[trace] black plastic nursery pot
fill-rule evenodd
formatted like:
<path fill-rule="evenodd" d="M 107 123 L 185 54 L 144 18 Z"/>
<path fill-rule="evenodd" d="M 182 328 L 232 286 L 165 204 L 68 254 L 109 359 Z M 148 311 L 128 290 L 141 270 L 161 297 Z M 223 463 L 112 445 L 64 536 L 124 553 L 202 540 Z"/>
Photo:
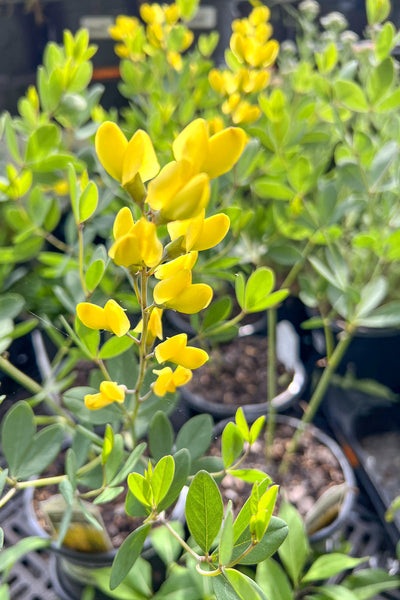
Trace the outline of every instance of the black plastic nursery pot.
<path fill-rule="evenodd" d="M 328 391 L 323 403 L 322 408 L 335 434 L 350 462 L 360 483 L 364 489 L 382 522 L 389 538 L 394 548 L 400 539 L 400 512 L 395 513 L 393 522 L 387 522 L 385 514 L 392 500 L 400 494 L 400 405 L 395 402 L 387 402 L 357 391 L 332 387 Z"/>
<path fill-rule="evenodd" d="M 348 370 L 356 379 L 369 379 L 374 380 L 388 387 L 395 393 L 400 393 L 400 371 L 398 367 L 398 357 L 400 353 L 400 328 L 371 328 L 359 327 L 356 332 L 337 370 L 338 374 L 345 375 Z M 325 355 L 325 342 L 322 330 L 314 330 L 313 335 L 314 347 L 321 357 Z M 340 335 L 342 330 L 338 323 L 333 323 L 332 328 L 336 336 Z"/>
<path fill-rule="evenodd" d="M 306 386 L 307 380 L 306 370 L 300 355 L 300 339 L 293 325 L 288 321 L 279 321 L 277 328 L 277 358 L 290 374 L 290 381 L 286 388 L 277 395 L 272 401 L 274 409 L 280 412 L 289 408 L 295 404 L 301 396 Z M 180 390 L 183 401 L 195 413 L 208 413 L 212 415 L 215 421 L 234 416 L 240 404 L 230 404 L 208 399 L 203 395 L 190 391 L 187 385 Z M 269 409 L 269 404 L 267 400 L 257 403 L 247 403 L 242 406 L 247 418 L 254 419 L 267 413 Z M 253 325 L 243 326 L 249 334 L 253 329 Z M 246 340 L 251 340 L 251 335 L 244 336 Z M 235 339 L 230 343 L 235 344 Z"/>
<path fill-rule="evenodd" d="M 345 488 L 345 492 L 332 511 L 333 504 L 327 503 L 325 508 L 326 514 L 321 514 L 320 524 L 322 525 L 316 530 L 308 534 L 310 544 L 317 548 L 323 548 L 325 543 L 330 539 L 343 530 L 351 515 L 357 495 L 356 482 L 353 470 L 348 459 L 343 451 L 336 441 L 321 430 L 313 425 L 307 425 L 305 431 L 309 432 L 314 439 L 326 449 L 336 461 L 339 469 L 342 473 Z M 277 425 L 289 425 L 294 431 L 303 426 L 300 420 L 286 415 L 279 414 L 275 416 Z M 215 436 L 221 435 L 225 425 L 233 419 L 227 419 L 217 424 L 215 430 Z M 328 510 L 331 516 L 328 519 Z M 268 473 L 268 466 L 265 471 Z"/>
<path fill-rule="evenodd" d="M 90 576 L 93 570 L 111 567 L 118 549 L 97 553 L 79 552 L 67 547 L 57 545 L 56 541 L 51 541 L 47 549 L 50 553 L 53 567 L 51 574 L 52 584 L 62 600 L 81 600 L 84 589 L 89 585 L 93 585 L 95 590 L 92 600 L 108 600 L 115 597 L 109 595 L 95 587 L 95 580 Z M 33 500 L 34 488 L 30 487 L 24 490 L 23 506 L 28 528 L 31 535 L 49 538 L 39 522 L 35 512 Z M 146 538 L 141 556 L 152 564 L 154 579 L 153 584 L 156 589 L 161 585 L 163 576 L 163 567 L 151 544 L 151 539 Z M 171 514 L 171 519 L 184 522 L 184 508 L 186 497 L 186 487 L 179 497 Z"/>

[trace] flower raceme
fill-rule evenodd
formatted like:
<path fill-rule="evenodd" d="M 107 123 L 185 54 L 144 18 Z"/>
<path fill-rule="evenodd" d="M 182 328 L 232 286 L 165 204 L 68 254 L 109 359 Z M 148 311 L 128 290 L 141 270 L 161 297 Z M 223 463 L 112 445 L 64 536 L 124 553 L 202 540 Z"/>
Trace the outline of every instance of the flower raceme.
<path fill-rule="evenodd" d="M 84 402 L 86 407 L 91 410 L 98 410 L 114 402 L 121 404 L 125 401 L 125 386 L 118 385 L 116 382 L 104 381 L 100 384 L 100 392 L 96 394 L 89 394 L 84 397 Z"/>
<path fill-rule="evenodd" d="M 174 372 L 169 366 L 159 370 L 152 370 L 158 376 L 152 387 L 153 391 L 157 396 L 162 397 L 168 392 L 172 393 L 176 391 L 176 388 L 184 385 L 190 381 L 192 377 L 192 373 L 190 369 L 187 369 L 179 365 Z"/>
<path fill-rule="evenodd" d="M 91 303 L 85 302 L 79 303 L 77 306 L 77 314 L 81 322 L 90 329 L 95 329 L 99 330 L 103 329 L 111 332 L 120 337 L 125 335 L 130 330 L 130 322 L 124 310 L 115 300 L 109 299 L 103 308 Z"/>
<path fill-rule="evenodd" d="M 202 366 L 209 358 L 207 352 L 198 348 L 187 346 L 187 336 L 185 333 L 176 335 L 157 345 L 155 349 L 155 357 L 159 363 L 167 362 L 168 361 L 190 370 L 196 369 Z"/>
<path fill-rule="evenodd" d="M 113 232 L 115 242 L 109 250 L 109 255 L 116 264 L 127 268 L 132 267 L 139 268 L 144 265 L 151 268 L 155 267 L 160 263 L 163 252 L 163 247 L 157 236 L 157 227 L 143 216 L 135 223 L 131 212 L 128 207 L 123 207 L 118 213 L 114 221 Z"/>

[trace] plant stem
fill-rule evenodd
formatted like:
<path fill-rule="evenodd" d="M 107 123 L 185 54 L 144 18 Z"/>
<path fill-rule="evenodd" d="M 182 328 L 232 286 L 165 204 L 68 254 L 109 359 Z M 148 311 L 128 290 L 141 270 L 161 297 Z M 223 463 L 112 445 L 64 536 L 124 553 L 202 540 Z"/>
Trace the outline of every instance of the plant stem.
<path fill-rule="evenodd" d="M 288 448 L 286 457 L 282 464 L 282 470 L 285 463 L 286 465 L 288 456 L 296 451 L 300 437 L 304 430 L 306 424 L 310 423 L 319 407 L 322 401 L 332 377 L 339 365 L 354 335 L 355 328 L 352 324 L 348 324 L 346 331 L 343 332 L 335 349 L 332 354 L 327 366 L 325 368 L 312 396 L 305 412 L 301 420 L 301 426 L 295 433 Z"/>
<path fill-rule="evenodd" d="M 179 535 L 172 527 L 167 520 L 163 519 L 162 518 L 160 522 L 161 522 L 175 538 L 186 551 L 196 560 L 200 562 L 202 558 L 202 557 L 195 552 Z"/>
<path fill-rule="evenodd" d="M 12 487 L 0 500 L 0 508 L 4 506 L 15 494 L 17 490 L 15 487 Z"/>

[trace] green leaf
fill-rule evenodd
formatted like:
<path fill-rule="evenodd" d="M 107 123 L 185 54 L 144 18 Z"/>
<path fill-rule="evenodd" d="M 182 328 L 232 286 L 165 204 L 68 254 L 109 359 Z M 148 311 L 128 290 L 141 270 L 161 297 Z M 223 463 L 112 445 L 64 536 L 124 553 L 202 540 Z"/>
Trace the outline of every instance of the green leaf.
<path fill-rule="evenodd" d="M 116 434 L 114 437 L 114 442 L 112 447 L 107 457 L 105 464 L 105 471 L 106 483 L 109 485 L 118 472 L 124 456 L 123 442 L 123 438 L 121 434 Z"/>
<path fill-rule="evenodd" d="M 279 511 L 279 515 L 287 524 L 289 528 L 289 532 L 287 538 L 278 550 L 279 556 L 287 572 L 295 585 L 297 585 L 301 577 L 302 572 L 307 559 L 310 553 L 310 549 L 303 522 L 299 514 L 295 508 L 287 502 L 283 502 Z"/>
<path fill-rule="evenodd" d="M 378 113 L 391 111 L 397 109 L 400 105 L 400 89 L 396 89 L 395 91 L 385 98 L 376 104 L 375 109 Z"/>
<path fill-rule="evenodd" d="M 72 388 L 63 394 L 63 401 L 68 410 L 69 410 L 75 414 L 79 421 L 92 425 L 104 425 L 107 423 L 113 423 L 121 420 L 121 416 L 117 406 L 110 405 L 95 411 L 87 409 L 83 401 L 85 395 L 95 393 L 98 391 L 90 387 L 82 386 L 77 386 L 79 387 Z"/>
<path fill-rule="evenodd" d="M 89 292 L 93 292 L 98 285 L 102 279 L 105 269 L 105 264 L 103 260 L 99 259 L 91 263 L 87 270 L 85 274 L 85 282 Z"/>
<path fill-rule="evenodd" d="M 239 597 L 243 600 L 267 600 L 266 596 L 258 587 L 253 580 L 241 572 L 231 568 L 229 568 L 224 571 L 225 575 Z"/>
<path fill-rule="evenodd" d="M 112 565 L 110 580 L 110 589 L 113 590 L 122 582 L 140 555 L 146 538 L 150 532 L 151 526 L 150 524 L 145 524 L 134 531 L 128 536 L 119 549 Z"/>
<path fill-rule="evenodd" d="M 400 301 L 392 301 L 378 308 L 366 317 L 358 319 L 358 325 L 375 328 L 395 327 L 400 325 Z"/>
<path fill-rule="evenodd" d="M 214 592 L 217 600 L 240 600 L 240 598 L 228 581 L 223 575 L 218 575 L 220 576 L 215 576 L 211 578 L 213 585 Z"/>
<path fill-rule="evenodd" d="M 8 474 L 8 469 L 4 469 L 0 471 L 0 496 L 2 495 Z"/>
<path fill-rule="evenodd" d="M 385 20 L 388 16 L 390 12 L 391 6 L 389 0 L 366 0 L 366 9 L 368 24 L 372 25 L 380 23 Z"/>
<path fill-rule="evenodd" d="M 26 554 L 29 552 L 38 550 L 49 546 L 51 542 L 50 538 L 36 537 L 28 537 L 21 540 L 11 547 L 4 550 L 0 553 L 0 572 L 8 570 Z"/>
<path fill-rule="evenodd" d="M 365 285 L 361 291 L 361 299 L 357 307 L 356 314 L 356 318 L 365 318 L 375 309 L 380 305 L 385 298 L 388 290 L 386 279 L 383 277 L 379 277 L 373 280 L 372 280 Z"/>
<path fill-rule="evenodd" d="M 367 83 L 367 90 L 370 99 L 373 105 L 384 96 L 392 84 L 394 77 L 394 64 L 392 58 L 388 57 L 379 64 L 374 67 L 371 71 Z"/>
<path fill-rule="evenodd" d="M 18 468 L 18 477 L 22 479 L 27 479 L 33 476 L 38 475 L 48 466 L 52 463 L 59 453 L 63 442 L 63 427 L 58 424 L 53 424 L 43 429 L 37 433 L 28 449 L 23 462 Z"/>
<path fill-rule="evenodd" d="M 181 15 L 184 20 L 188 21 L 194 17 L 198 9 L 199 4 L 199 0 L 177 0 L 176 3 L 179 9 Z"/>
<path fill-rule="evenodd" d="M 233 522 L 232 507 L 232 503 L 233 502 L 229 501 L 224 520 L 221 532 L 220 540 L 219 545 L 219 565 L 225 565 L 229 563 L 232 554 L 233 546 Z"/>
<path fill-rule="evenodd" d="M 121 337 L 113 336 L 104 343 L 100 350 L 99 355 L 98 353 L 99 358 L 103 360 L 112 358 L 124 353 L 133 345 L 134 341 L 126 336 Z"/>
<path fill-rule="evenodd" d="M 168 567 L 179 558 L 182 552 L 182 548 L 179 542 L 165 526 L 153 528 L 151 536 L 152 545 L 157 553 L 161 558 L 166 566 Z M 174 521 L 169 524 L 176 533 L 182 538 L 185 536 L 184 527 L 179 521 Z"/>
<path fill-rule="evenodd" d="M 369 598 L 373 598 L 385 591 L 394 590 L 398 590 L 400 585 L 400 578 L 397 576 L 389 575 L 384 569 L 368 569 L 364 568 L 349 576 L 343 583 L 349 589 L 353 591 L 358 600 L 368 600 Z"/>
<path fill-rule="evenodd" d="M 376 40 L 374 46 L 374 52 L 377 59 L 381 61 L 388 57 L 396 43 L 396 30 L 392 22 L 386 22 L 382 27 L 379 32 Z M 388 3 L 387 0 L 382 1 Z"/>
<path fill-rule="evenodd" d="M 149 483 L 143 476 L 138 473 L 133 472 L 129 474 L 127 479 L 129 488 L 131 492 L 139 501 L 142 504 L 146 507 L 152 507 L 153 500 L 153 496 L 151 488 Z"/>
<path fill-rule="evenodd" d="M 243 506 L 240 511 L 235 521 L 234 526 L 234 541 L 238 540 L 248 527 L 249 522 L 252 514 L 251 507 L 250 498 L 248 498 Z M 261 495 L 267 490 L 271 480 L 269 476 L 265 476 L 265 477 L 262 481 L 258 486 L 258 490 Z"/>
<path fill-rule="evenodd" d="M 32 444 L 35 432 L 34 414 L 27 402 L 21 401 L 10 409 L 3 420 L 1 431 L 1 439 L 2 449 L 8 465 L 12 477 L 18 476 L 19 470 L 23 465 L 27 450 Z"/>
<path fill-rule="evenodd" d="M 266 267 L 258 267 L 250 276 L 247 282 L 245 290 L 244 309 L 248 312 L 253 312 L 261 310 L 264 302 L 267 296 L 270 294 L 274 287 L 275 283 L 275 276 L 273 271 Z"/>
<path fill-rule="evenodd" d="M 251 427 L 250 432 L 249 440 L 248 440 L 250 444 L 252 444 L 256 441 L 260 434 L 264 426 L 266 420 L 265 416 L 258 417 Z"/>
<path fill-rule="evenodd" d="M 291 162 L 287 175 L 289 180 L 289 182 L 293 189 L 300 193 L 306 193 L 311 186 L 313 182 L 312 175 L 313 170 L 310 162 L 306 157 L 300 156 L 296 160 Z"/>
<path fill-rule="evenodd" d="M 174 437 L 173 429 L 171 423 L 163 411 L 157 411 L 151 421 L 149 427 L 148 440 L 151 456 L 157 461 L 162 457 L 171 453 Z"/>
<path fill-rule="evenodd" d="M 239 407 L 236 412 L 235 417 L 235 421 L 236 425 L 242 436 L 245 441 L 250 441 L 250 433 L 249 429 L 244 412 L 242 407 Z"/>
<path fill-rule="evenodd" d="M 232 308 L 232 299 L 228 296 L 220 298 L 211 304 L 209 308 L 205 312 L 204 319 L 202 325 L 202 329 L 205 330 L 210 327 L 226 319 L 230 316 Z"/>
<path fill-rule="evenodd" d="M 271 558 L 258 564 L 256 572 L 256 582 L 265 593 L 269 600 L 293 600 L 294 597 L 293 592 L 287 577 L 281 566 L 274 560 Z"/>
<path fill-rule="evenodd" d="M 369 108 L 366 98 L 360 86 L 352 81 L 343 80 L 339 80 L 334 83 L 334 89 L 337 99 L 347 108 L 353 111 L 363 113 L 368 112 Z"/>
<path fill-rule="evenodd" d="M 183 425 L 178 434 L 176 440 L 176 451 L 185 448 L 189 451 L 192 461 L 201 456 L 209 448 L 213 435 L 213 422 L 211 416 L 207 414 L 202 414 L 192 418 Z"/>
<path fill-rule="evenodd" d="M 89 182 L 81 196 L 79 202 L 79 223 L 83 223 L 92 216 L 96 209 L 98 204 L 98 191 L 97 187 L 94 182 Z"/>
<path fill-rule="evenodd" d="M 189 530 L 196 542 L 204 552 L 208 552 L 211 546 L 219 532 L 223 518 L 223 505 L 221 495 L 217 485 L 211 476 L 205 471 L 199 471 L 195 476 L 189 488 L 186 503 L 186 507 L 185 511 L 187 523 Z"/>
<path fill-rule="evenodd" d="M 11 293 L 9 294 L 2 294 L 0 298 L 0 321 L 7 319 L 13 319 L 19 315 L 25 304 L 24 298 L 18 294 Z"/>
<path fill-rule="evenodd" d="M 186 483 L 189 475 L 191 464 L 190 455 L 187 449 L 183 448 L 173 455 L 175 466 L 174 477 L 170 487 L 166 495 L 160 503 L 157 510 L 161 511 L 167 509 L 175 502 L 181 492 L 183 487 Z"/>
<path fill-rule="evenodd" d="M 340 585 L 325 585 L 321 588 L 321 592 L 324 599 L 329 600 L 357 600 L 357 596 L 354 593 Z"/>
<path fill-rule="evenodd" d="M 383 180 L 391 166 L 398 157 L 399 149 L 398 143 L 395 141 L 390 141 L 385 144 L 376 154 L 372 162 L 368 178 L 372 189 L 376 190 Z"/>
<path fill-rule="evenodd" d="M 254 186 L 254 191 L 257 196 L 263 199 L 276 200 L 291 200 L 295 197 L 295 193 L 292 189 L 285 185 L 268 177 L 261 177 L 255 181 Z"/>
<path fill-rule="evenodd" d="M 151 486 L 153 493 L 154 502 L 157 508 L 161 501 L 166 495 L 173 481 L 175 465 L 173 457 L 169 455 L 161 458 L 155 466 L 153 472 L 151 479 Z"/>
<path fill-rule="evenodd" d="M 339 553 L 332 553 L 324 555 L 317 558 L 302 578 L 301 583 L 307 583 L 319 580 L 327 579 L 347 569 L 351 569 L 369 559 L 367 558 L 355 558 Z"/>
<path fill-rule="evenodd" d="M 242 309 L 244 308 L 245 300 L 245 289 L 246 285 L 245 278 L 243 273 L 238 273 L 237 275 L 236 273 L 235 286 L 235 291 L 237 300 L 240 307 Z"/>
<path fill-rule="evenodd" d="M 60 129 L 54 124 L 48 124 L 40 127 L 33 132 L 28 139 L 25 156 L 25 163 L 37 163 L 43 159 L 48 157 L 48 155 L 58 149 L 61 141 L 61 136 Z"/>
<path fill-rule="evenodd" d="M 118 486 L 116 487 L 109 487 L 105 489 L 94 499 L 93 503 L 95 504 L 99 504 L 106 503 L 110 502 L 120 495 L 120 494 L 126 490 L 123 486 Z"/>
<path fill-rule="evenodd" d="M 125 461 L 123 466 L 121 470 L 117 473 L 109 484 L 114 486 L 117 485 L 126 479 L 133 470 L 137 463 L 141 457 L 146 447 L 146 442 L 141 442 L 143 443 L 138 444 Z"/>
<path fill-rule="evenodd" d="M 263 538 L 252 551 L 240 560 L 240 564 L 249 565 L 258 563 L 272 556 L 278 549 L 284 541 L 288 534 L 288 525 L 281 519 L 276 517 L 272 517 L 269 524 L 266 532 Z M 251 535 L 248 526 L 240 537 L 235 541 L 232 559 L 238 558 L 248 547 L 251 541 Z"/>
<path fill-rule="evenodd" d="M 240 455 L 243 449 L 243 445 L 244 441 L 239 429 L 233 422 L 229 422 L 225 427 L 222 434 L 221 446 L 222 450 L 222 456 L 225 469 L 229 468 Z"/>
<path fill-rule="evenodd" d="M 8 113 L 6 113 L 4 122 L 5 126 L 5 134 L 7 146 L 12 157 L 17 164 L 21 164 L 21 157 L 18 146 L 18 142 L 16 133 L 12 119 Z"/>

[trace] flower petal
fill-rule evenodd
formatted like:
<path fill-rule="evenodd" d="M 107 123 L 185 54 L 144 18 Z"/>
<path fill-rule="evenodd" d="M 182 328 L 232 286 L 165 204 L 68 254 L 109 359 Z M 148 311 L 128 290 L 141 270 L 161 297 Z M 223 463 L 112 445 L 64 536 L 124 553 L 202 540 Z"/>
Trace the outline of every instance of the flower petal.
<path fill-rule="evenodd" d="M 208 151 L 208 138 L 206 121 L 200 118 L 193 121 L 186 127 L 183 130 L 174 141 L 172 147 L 174 156 L 177 161 L 184 159 L 187 159 L 191 161 L 195 167 L 199 166 L 203 163 Z M 198 168 L 198 172 L 202 169 Z"/>
<path fill-rule="evenodd" d="M 153 297 L 156 304 L 163 305 L 173 299 L 191 284 L 191 271 L 183 268 L 181 271 L 168 278 L 157 283 L 153 292 Z"/>
<path fill-rule="evenodd" d="M 109 120 L 100 125 L 96 133 L 95 140 L 95 146 L 96 152 L 101 163 L 104 168 L 112 177 L 121 182 L 122 178 L 122 171 L 124 156 L 128 143 L 126 137 L 117 125 Z"/>
<path fill-rule="evenodd" d="M 202 166 L 202 171 L 206 172 L 211 179 L 219 176 L 229 171 L 232 167 L 239 159 L 247 142 L 247 136 L 243 129 L 234 127 L 229 127 L 209 138 L 209 151 L 205 161 Z"/>
<path fill-rule="evenodd" d="M 187 335 L 183 333 L 169 338 L 155 347 L 155 355 L 157 362 L 162 363 L 171 360 L 171 357 L 179 356 L 186 347 L 187 339 Z"/>
<path fill-rule="evenodd" d="M 84 325 L 90 329 L 106 329 L 107 323 L 106 316 L 104 312 L 104 309 L 98 306 L 91 303 L 84 302 L 77 304 L 77 314 L 80 320 Z"/>
<path fill-rule="evenodd" d="M 198 256 L 198 252 L 188 252 L 190 253 L 181 256 L 175 259 L 164 264 L 157 268 L 154 274 L 157 279 L 165 280 L 175 275 L 184 269 L 190 271 L 193 267 L 196 262 Z"/>
<path fill-rule="evenodd" d="M 152 142 L 148 134 L 142 130 L 138 130 L 131 139 L 128 144 L 123 161 L 122 176 L 122 184 L 125 185 L 131 181 L 139 173 L 143 183 L 156 176 L 160 168 L 153 146 Z"/>
<path fill-rule="evenodd" d="M 125 389 L 119 385 L 115 382 L 109 381 L 103 381 L 100 385 L 100 393 L 104 395 L 110 399 L 110 402 L 115 401 L 119 403 L 123 403 L 125 399 Z"/>
<path fill-rule="evenodd" d="M 211 302 L 213 294 L 212 288 L 206 284 L 194 284 L 188 286 L 181 292 L 163 304 L 167 308 L 173 309 L 185 314 L 194 314 L 207 307 Z"/>
<path fill-rule="evenodd" d="M 192 248 L 197 251 L 201 251 L 212 248 L 222 241 L 222 240 L 226 235 L 229 230 L 230 224 L 230 220 L 228 216 L 222 213 L 219 213 L 204 220 L 201 231 L 193 245 Z"/>
<path fill-rule="evenodd" d="M 125 313 L 124 309 L 114 300 L 110 299 L 107 302 L 104 308 L 104 312 L 106 317 L 107 326 L 106 328 L 114 333 L 118 338 L 124 335 L 130 330 L 130 322 L 128 318 Z"/>
<path fill-rule="evenodd" d="M 133 217 L 131 211 L 128 207 L 122 207 L 117 214 L 113 226 L 113 235 L 115 240 L 117 240 L 121 237 L 129 233 L 134 225 Z"/>

